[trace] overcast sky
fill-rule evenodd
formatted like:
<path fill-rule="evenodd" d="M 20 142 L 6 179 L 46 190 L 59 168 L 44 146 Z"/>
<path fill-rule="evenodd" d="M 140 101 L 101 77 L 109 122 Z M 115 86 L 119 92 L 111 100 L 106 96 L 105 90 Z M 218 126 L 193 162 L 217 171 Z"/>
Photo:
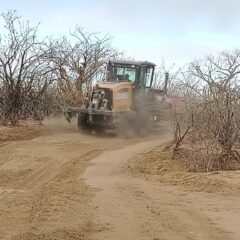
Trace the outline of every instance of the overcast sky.
<path fill-rule="evenodd" d="M 149 0 L 70 0 L 63 1 L 59 0 L 0 0 L 0 10 L 1 12 L 13 9 L 17 10 L 20 15 L 34 24 L 41 22 L 39 35 L 56 35 L 68 32 L 70 28 L 74 28 L 75 25 L 82 25 L 87 31 L 108 32 L 112 34 L 114 45 L 121 50 L 125 51 L 127 55 L 132 57 L 137 60 L 147 60 L 159 64 L 164 57 L 167 66 L 173 63 L 182 64 L 207 54 L 213 54 L 219 51 L 228 50 L 239 47 L 240 39 L 240 1 L 236 0 Z"/>

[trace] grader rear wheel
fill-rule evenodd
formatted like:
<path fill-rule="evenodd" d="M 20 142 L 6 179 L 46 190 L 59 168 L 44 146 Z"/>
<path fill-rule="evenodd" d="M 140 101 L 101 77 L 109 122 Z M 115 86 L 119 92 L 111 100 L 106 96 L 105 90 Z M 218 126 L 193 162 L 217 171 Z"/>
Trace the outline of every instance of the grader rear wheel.
<path fill-rule="evenodd" d="M 128 138 L 139 137 L 143 137 L 147 135 L 151 130 L 150 126 L 152 125 L 149 115 L 143 112 L 140 112 L 130 111 L 123 114 L 119 117 L 119 121 L 117 125 L 117 130 L 118 134 L 124 137 Z"/>

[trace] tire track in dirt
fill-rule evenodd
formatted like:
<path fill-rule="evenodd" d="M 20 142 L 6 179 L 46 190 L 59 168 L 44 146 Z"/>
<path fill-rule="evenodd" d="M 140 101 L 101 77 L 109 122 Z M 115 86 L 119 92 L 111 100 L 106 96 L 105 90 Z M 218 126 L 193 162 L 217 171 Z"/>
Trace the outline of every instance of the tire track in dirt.
<path fill-rule="evenodd" d="M 77 132 L 70 133 L 66 131 L 47 135 L 28 141 L 11 142 L 2 147 L 0 151 L 0 229 L 0 239 L 30 240 L 39 239 L 88 239 L 90 233 L 103 230 L 104 226 L 97 224 L 94 220 L 94 207 L 91 201 L 93 193 L 85 184 L 82 177 L 84 171 L 89 165 L 89 160 L 95 157 L 108 148 L 116 149 L 140 140 L 132 140 L 126 141 L 122 139 L 105 137 L 82 135 Z"/>
<path fill-rule="evenodd" d="M 87 165 L 87 162 L 90 158 L 83 156 L 89 151 L 93 151 L 93 145 L 84 151 L 73 154 L 76 156 L 64 154 L 67 149 L 67 144 L 60 149 L 57 147 L 49 146 L 48 153 L 48 157 L 46 162 L 34 158 L 37 152 L 34 148 L 34 143 L 29 142 L 29 147 L 33 146 L 32 151 L 26 151 L 33 154 L 28 156 L 28 167 L 32 170 L 18 182 L 10 181 L 5 186 L 16 191 L 6 195 L 1 202 L 1 220 L 0 222 L 2 235 L 4 239 L 50 239 L 56 236 L 60 239 L 65 239 L 66 237 L 70 239 L 83 238 L 85 232 L 80 230 L 85 224 L 85 219 L 89 219 L 87 208 L 87 203 L 84 203 L 84 198 L 90 197 L 90 193 L 84 184 L 79 179 L 79 175 Z M 21 161 L 21 158 L 17 160 L 15 156 L 12 164 L 19 166 L 15 169 L 12 167 L 17 173 L 20 169 L 21 163 L 15 164 L 18 160 Z M 78 216 L 72 214 L 73 209 L 77 212 L 82 211 L 80 215 L 84 218 L 78 221 Z M 7 167 L 11 167 L 9 162 L 3 166 L 6 172 Z M 38 145 L 40 149 L 43 144 L 39 140 Z M 24 149 L 20 142 L 17 146 Z M 67 219 L 70 224 L 65 224 Z M 42 150 L 46 150 L 43 146 Z"/>
<path fill-rule="evenodd" d="M 92 188 L 97 189 L 93 202 L 96 207 L 96 217 L 101 225 L 105 225 L 106 230 L 94 234 L 92 239 L 112 239 L 116 240 L 125 239 L 150 239 L 155 240 L 162 239 L 185 240 L 189 239 L 198 240 L 238 240 L 240 235 L 240 231 L 238 227 L 240 212 L 239 198 L 228 198 L 216 195 L 204 193 L 190 192 L 174 186 L 169 186 L 153 181 L 147 181 L 142 178 L 134 177 L 128 174 L 127 167 L 128 160 L 135 155 L 151 149 L 168 140 L 170 135 L 162 135 L 161 139 L 137 144 L 133 146 L 129 146 L 123 149 L 105 152 L 90 162 L 94 165 L 87 169 L 84 175 L 86 183 Z"/>
<path fill-rule="evenodd" d="M 215 195 L 191 192 L 172 186 L 168 186 L 152 181 L 147 181 L 141 178 L 135 178 L 127 172 L 128 159 L 139 153 L 149 150 L 170 139 L 168 134 L 162 134 L 160 138 L 152 137 L 144 139 L 135 139 L 129 140 L 99 136 L 82 135 L 74 131 L 65 131 L 50 133 L 38 138 L 28 141 L 13 142 L 4 145 L 0 150 L 0 239 L 12 240 L 79 239 L 162 239 L 184 240 L 189 239 L 204 239 L 232 240 L 239 239 L 239 229 L 238 225 L 240 213 L 239 198 L 226 198 Z"/>

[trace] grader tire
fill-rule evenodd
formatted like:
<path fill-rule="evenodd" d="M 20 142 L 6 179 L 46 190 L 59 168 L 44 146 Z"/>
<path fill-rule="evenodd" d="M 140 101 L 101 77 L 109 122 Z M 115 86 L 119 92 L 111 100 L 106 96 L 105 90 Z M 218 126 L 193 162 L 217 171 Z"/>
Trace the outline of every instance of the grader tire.
<path fill-rule="evenodd" d="M 89 126 L 88 119 L 88 115 L 83 113 L 80 113 L 78 116 L 78 129 L 83 132 L 87 131 L 87 129 L 88 131 L 90 127 Z"/>

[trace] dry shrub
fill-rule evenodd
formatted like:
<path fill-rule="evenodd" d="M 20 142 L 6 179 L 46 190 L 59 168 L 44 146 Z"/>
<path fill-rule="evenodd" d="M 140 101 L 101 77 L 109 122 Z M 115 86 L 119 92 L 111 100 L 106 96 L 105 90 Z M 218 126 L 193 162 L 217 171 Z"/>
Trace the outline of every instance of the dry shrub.
<path fill-rule="evenodd" d="M 178 150 L 177 154 L 173 154 L 173 159 L 177 160 L 182 162 L 187 170 L 193 172 L 210 172 L 224 170 L 236 170 L 240 169 L 240 163 L 234 158 L 227 158 L 223 157 L 221 150 L 217 145 L 210 141 L 206 141 L 203 143 L 194 144 L 192 143 L 185 144 Z"/>
<path fill-rule="evenodd" d="M 175 145 L 173 154 L 179 154 L 180 145 L 187 144 L 187 150 L 185 156 L 189 170 L 194 171 L 205 171 L 228 170 L 238 169 L 240 164 L 240 154 L 236 147 L 236 143 L 240 136 L 240 114 L 239 110 L 240 104 L 239 100 L 240 96 L 239 73 L 240 75 L 240 50 L 236 50 L 230 53 L 228 52 L 223 52 L 216 57 L 210 56 L 205 59 L 192 62 L 186 72 L 186 77 L 182 83 L 185 87 L 184 98 L 185 96 L 185 110 L 179 118 L 179 113 L 175 115 L 174 123 Z"/>

